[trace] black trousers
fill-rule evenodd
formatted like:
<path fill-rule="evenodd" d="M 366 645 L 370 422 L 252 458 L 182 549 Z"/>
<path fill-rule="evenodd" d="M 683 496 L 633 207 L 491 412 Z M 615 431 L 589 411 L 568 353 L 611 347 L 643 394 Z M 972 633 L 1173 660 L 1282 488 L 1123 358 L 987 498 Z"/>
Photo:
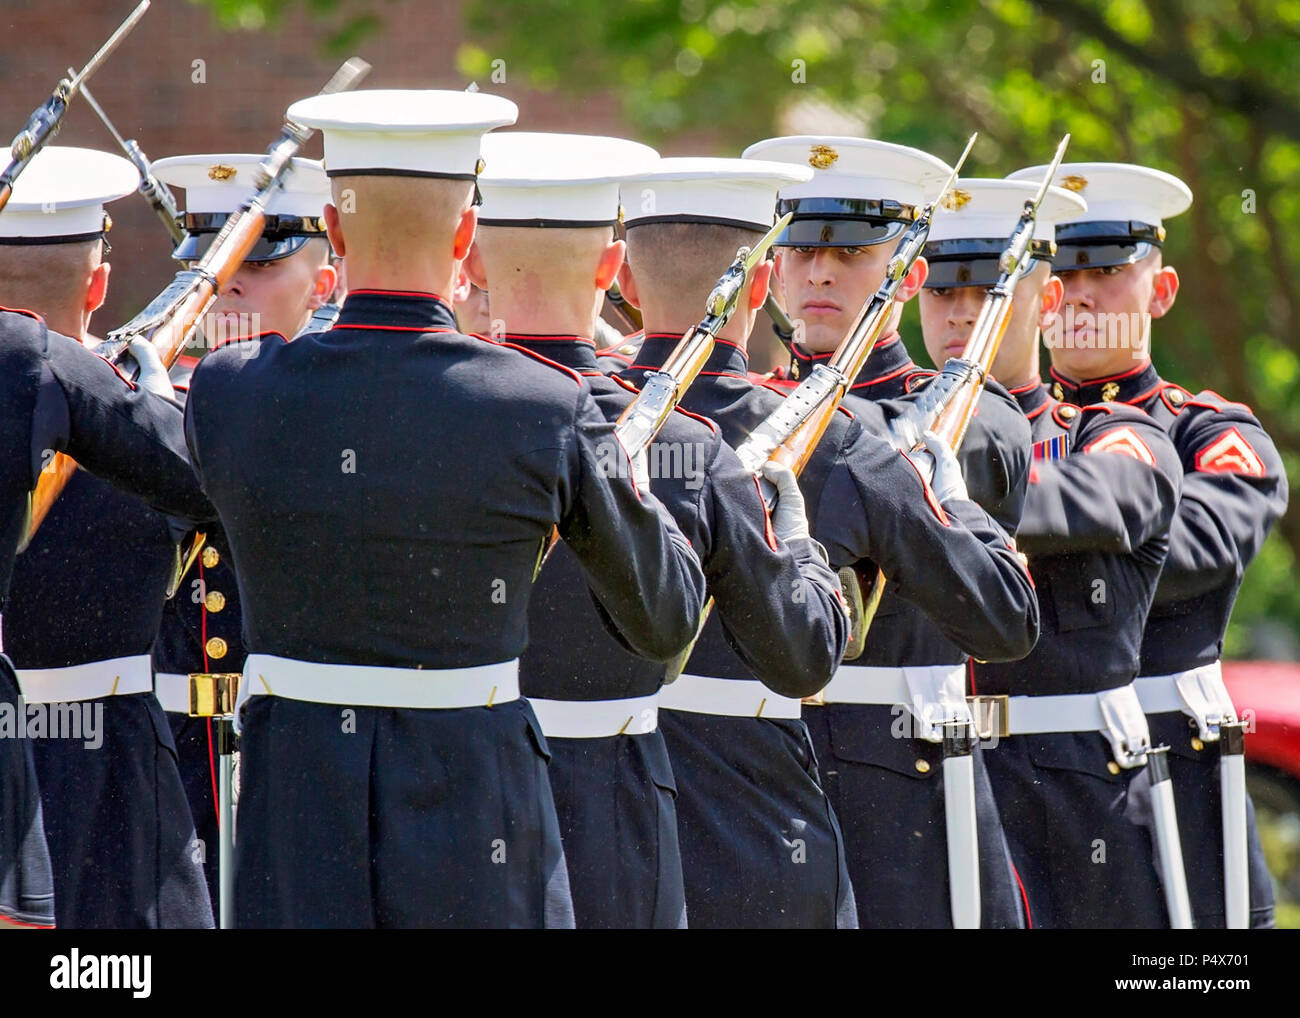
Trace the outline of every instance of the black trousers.
<path fill-rule="evenodd" d="M 832 704 L 805 707 L 803 713 L 822 767 L 824 786 L 842 826 L 862 929 L 952 928 L 941 745 L 909 737 L 896 737 L 896 728 L 911 718 L 886 705 Z M 981 924 L 983 928 L 1023 928 L 1024 922 L 1020 893 L 985 765 L 986 754 L 978 748 L 974 751 L 974 782 L 981 885 Z"/>
<path fill-rule="evenodd" d="M 1125 929 L 1168 928 L 1169 922 L 1155 856 L 1149 795 L 1145 795 L 1145 768 L 1109 770 L 1113 758 L 1108 741 L 1098 732 L 1010 736 L 984 755 L 1010 847 L 1027 894 L 1032 927 L 1045 929 L 1086 928 Z"/>
<path fill-rule="evenodd" d="M 677 792 L 663 736 L 658 730 L 650 733 L 586 739 L 550 738 L 550 778 L 567 863 L 577 928 L 584 929 L 681 928 L 686 925 L 685 897 L 675 801 Z"/>
<path fill-rule="evenodd" d="M 573 926 L 572 902 L 547 770 L 549 751 L 530 707 L 522 699 L 488 707 L 449 709 L 352 708 L 257 695 L 243 708 L 241 787 L 236 824 L 236 913 L 238 927 L 477 928 Z"/>
<path fill-rule="evenodd" d="M 69 705 L 82 710 L 102 710 L 102 745 L 87 745 L 85 739 L 49 738 L 32 741 L 54 874 L 56 919 L 60 928 L 213 928 L 213 910 L 199 860 L 202 855 L 177 767 L 176 750 L 165 714 L 152 692 L 107 697 Z"/>
<path fill-rule="evenodd" d="M 177 751 L 179 773 L 194 822 L 199 846 L 199 857 L 214 910 L 219 902 L 219 831 L 214 788 L 220 764 L 215 752 L 215 730 L 210 748 L 209 727 L 214 724 L 210 719 L 201 717 L 192 718 L 185 714 L 166 712 Z"/>
<path fill-rule="evenodd" d="M 26 733 L 26 711 L 20 709 L 20 694 L 11 663 L 0 653 L 0 918 L 16 924 L 48 927 L 55 925 L 54 884 L 43 819 L 43 813 L 30 740 L 18 737 L 19 724 Z"/>
<path fill-rule="evenodd" d="M 802 721 L 737 718 L 660 709 L 659 717 L 679 789 L 677 806 L 688 921 L 692 928 L 855 928 L 856 911 L 839 824 L 818 779 L 816 757 Z"/>

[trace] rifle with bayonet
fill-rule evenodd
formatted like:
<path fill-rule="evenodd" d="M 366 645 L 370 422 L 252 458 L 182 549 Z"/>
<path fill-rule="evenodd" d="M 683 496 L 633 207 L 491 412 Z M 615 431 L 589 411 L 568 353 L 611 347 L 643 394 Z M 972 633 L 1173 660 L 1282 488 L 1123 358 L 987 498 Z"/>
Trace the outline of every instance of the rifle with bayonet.
<path fill-rule="evenodd" d="M 819 364 L 770 416 L 760 423 L 736 449 L 743 466 L 758 478 L 766 461 L 774 460 L 798 474 L 807 463 L 830 422 L 853 379 L 857 377 L 887 325 L 899 289 L 925 245 L 935 208 L 951 189 L 978 135 L 974 133 L 938 195 L 918 212 L 898 242 L 879 288 L 860 310 L 854 326 L 827 363 Z M 863 645 L 861 637 L 875 608 L 850 595 L 854 638 L 846 658 L 859 656 Z M 672 681 L 685 667 L 695 640 L 670 664 L 667 681 Z M 713 604 L 711 597 L 703 611 L 696 639 L 706 623 Z M 765 480 L 759 482 L 770 505 L 775 493 Z M 841 578 L 847 580 L 846 571 L 841 569 Z"/>
<path fill-rule="evenodd" d="M 120 363 L 133 339 L 144 338 L 154 345 L 165 367 L 170 367 L 194 335 L 201 320 L 257 242 L 265 225 L 266 206 L 292 169 L 292 159 L 315 131 L 288 119 L 255 175 L 256 190 L 228 219 L 205 255 L 195 267 L 178 272 L 172 283 L 134 319 L 112 332 L 96 351 L 111 362 Z M 27 542 L 31 539 L 62 490 L 75 473 L 76 463 L 69 457 L 59 453 L 41 475 L 33 495 Z M 344 63 L 319 94 L 329 94 L 354 89 L 370 69 L 366 62 L 353 58 Z"/>
<path fill-rule="evenodd" d="M 134 139 L 124 139 L 85 85 L 80 91 L 87 103 L 98 116 L 140 174 L 141 182 L 138 190 L 154 210 L 169 233 L 174 244 L 178 244 L 185 238 L 185 232 L 181 225 L 178 207 L 175 199 L 167 186 L 153 175 L 150 162 Z"/>
<path fill-rule="evenodd" d="M 999 258 L 999 278 L 990 289 L 960 357 L 949 359 L 906 412 L 891 422 L 906 452 L 922 448 L 921 434 L 925 431 L 934 431 L 955 453 L 960 449 L 987 377 L 993 365 L 1010 317 L 1015 287 L 1028 267 L 1028 253 L 1033 237 L 1038 210 L 1068 146 L 1070 135 L 1066 134 L 1060 142 L 1044 179 L 1035 195 L 1025 201 L 1020 218 Z"/>
<path fill-rule="evenodd" d="M 615 422 L 615 436 L 631 461 L 647 449 L 702 368 L 712 351 L 716 337 L 728 324 L 738 305 L 739 297 L 753 270 L 763 259 L 790 219 L 787 214 L 752 247 L 740 246 L 733 261 L 719 278 L 706 300 L 704 318 L 685 332 L 660 369 L 649 374 L 640 391 Z M 560 539 L 557 529 L 553 529 L 549 538 L 540 548 L 533 575 L 535 580 L 544 562 Z"/>
<path fill-rule="evenodd" d="M 15 136 L 10 148 L 11 161 L 0 174 L 0 211 L 5 207 L 12 194 L 14 183 L 32 159 L 59 130 L 71 99 L 80 91 L 84 91 L 84 83 L 102 64 L 138 22 L 150 5 L 151 0 L 142 0 L 139 4 L 91 58 L 79 73 L 68 72 L 72 76 L 60 80 L 49 99 L 32 113 L 23 129 Z"/>
<path fill-rule="evenodd" d="M 706 313 L 699 323 L 687 331 L 659 369 L 648 374 L 637 396 L 617 420 L 615 433 L 631 458 L 648 446 L 677 405 L 711 354 L 717 336 L 730 320 L 736 309 L 740 295 L 755 266 L 765 259 L 770 248 L 792 217 L 788 212 L 753 247 L 741 246 L 732 263 L 722 275 L 706 300 Z"/>

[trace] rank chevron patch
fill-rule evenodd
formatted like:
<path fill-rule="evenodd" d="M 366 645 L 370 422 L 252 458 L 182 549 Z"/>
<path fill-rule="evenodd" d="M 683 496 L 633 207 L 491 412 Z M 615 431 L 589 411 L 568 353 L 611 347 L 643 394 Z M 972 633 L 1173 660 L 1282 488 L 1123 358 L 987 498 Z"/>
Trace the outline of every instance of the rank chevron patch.
<path fill-rule="evenodd" d="M 1083 449 L 1083 453 L 1105 452 L 1116 453 L 1129 456 L 1154 468 L 1155 464 L 1154 457 L 1149 448 L 1131 427 L 1123 427 L 1107 433 Z"/>
<path fill-rule="evenodd" d="M 1261 460 L 1247 440 L 1235 427 L 1225 432 L 1198 453 L 1195 459 L 1196 471 L 1210 473 L 1234 473 L 1254 477 L 1264 477 L 1266 470 Z"/>

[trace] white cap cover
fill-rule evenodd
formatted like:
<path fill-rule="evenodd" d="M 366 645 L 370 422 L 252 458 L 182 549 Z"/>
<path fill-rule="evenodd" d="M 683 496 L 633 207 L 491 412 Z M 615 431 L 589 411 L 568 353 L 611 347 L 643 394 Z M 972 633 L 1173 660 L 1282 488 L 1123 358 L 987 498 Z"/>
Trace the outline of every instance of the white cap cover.
<path fill-rule="evenodd" d="M 650 169 L 624 181 L 622 197 L 626 225 L 633 225 L 657 222 L 690 222 L 715 223 L 765 231 L 772 226 L 777 195 L 782 187 L 811 180 L 813 169 L 780 162 L 729 158 L 691 157 L 661 159 Z"/>
<path fill-rule="evenodd" d="M 432 90 L 358 90 L 302 99 L 290 106 L 287 116 L 296 122 L 323 130 L 324 164 L 328 175 L 387 175 L 441 177 L 472 180 L 478 171 L 482 136 L 495 128 L 512 124 L 517 120 L 518 106 L 502 97 L 479 92 Z"/>
<path fill-rule="evenodd" d="M 620 219 L 619 188 L 621 180 L 653 165 L 659 159 L 657 152 L 648 146 L 622 138 L 558 133 L 507 132 L 484 137 L 482 148 L 484 167 L 478 181 L 483 200 L 478 219 L 481 225 L 568 226 L 574 227 L 612 225 Z"/>
<path fill-rule="evenodd" d="M 13 193 L 0 215 L 0 243 L 28 243 L 45 244 L 93 239 L 104 234 L 107 221 L 104 204 L 135 192 L 140 182 L 139 173 L 130 161 L 112 154 L 90 149 L 62 146 L 47 146 L 34 156 L 13 186 Z"/>

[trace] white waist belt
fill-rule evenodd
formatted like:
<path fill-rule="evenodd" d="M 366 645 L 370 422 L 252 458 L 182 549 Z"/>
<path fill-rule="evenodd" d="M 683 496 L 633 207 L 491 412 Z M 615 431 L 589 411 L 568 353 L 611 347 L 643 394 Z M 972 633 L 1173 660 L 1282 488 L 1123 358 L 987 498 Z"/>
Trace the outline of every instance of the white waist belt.
<path fill-rule="evenodd" d="M 149 692 L 153 690 L 152 659 L 147 655 L 135 655 L 60 668 L 44 669 L 18 669 L 17 674 L 24 700 L 31 703 L 69 702 L 95 699 L 109 696 Z"/>
<path fill-rule="evenodd" d="M 595 701 L 576 701 L 528 698 L 546 738 L 601 738 L 622 735 L 646 734 L 657 730 L 658 693 L 643 697 Z"/>
<path fill-rule="evenodd" d="M 170 713 L 189 714 L 189 674 L 163 673 L 156 673 L 154 677 L 154 692 L 164 710 Z"/>
<path fill-rule="evenodd" d="M 456 669 L 414 669 L 360 665 L 315 663 L 263 654 L 250 654 L 245 663 L 237 700 L 236 715 L 251 696 L 272 695 L 295 700 L 351 706 L 399 708 L 457 708 L 489 706 L 519 699 L 518 659 L 481 666 Z"/>
<path fill-rule="evenodd" d="M 971 717 L 965 694 L 966 664 L 952 665 L 888 667 L 854 666 L 845 665 L 839 668 L 819 698 L 824 703 L 902 705 L 918 724 L 916 737 L 932 741 L 943 741 L 942 725 L 947 722 L 971 722 Z"/>
<path fill-rule="evenodd" d="M 730 679 L 702 676 L 684 673 L 673 682 L 664 686 L 658 695 L 661 708 L 723 716 L 751 718 L 797 720 L 801 718 L 801 703 L 799 699 L 776 694 L 757 680 Z"/>
<path fill-rule="evenodd" d="M 1123 767 L 1141 766 L 1151 746 L 1149 728 L 1132 684 L 1098 693 L 1007 697 L 1007 731 L 1009 735 L 1085 732 L 1099 732 L 1110 741 L 1116 761 Z"/>
<path fill-rule="evenodd" d="M 1143 710 L 1149 714 L 1180 712 L 1194 718 L 1202 741 L 1217 741 L 1220 736 L 1220 724 L 1238 721 L 1236 711 L 1222 678 L 1221 662 L 1217 661 L 1197 668 L 1169 675 L 1139 677 L 1134 682 Z"/>

